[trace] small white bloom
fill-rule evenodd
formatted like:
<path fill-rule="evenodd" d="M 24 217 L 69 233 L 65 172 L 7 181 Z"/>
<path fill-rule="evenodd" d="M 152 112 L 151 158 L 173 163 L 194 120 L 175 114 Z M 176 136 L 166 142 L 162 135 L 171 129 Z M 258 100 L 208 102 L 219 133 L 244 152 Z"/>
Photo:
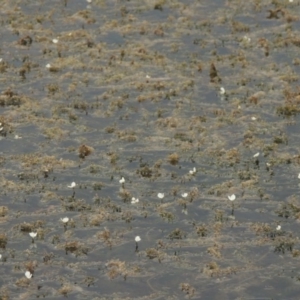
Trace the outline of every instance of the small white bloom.
<path fill-rule="evenodd" d="M 277 231 L 281 230 L 281 226 L 279 224 L 276 228 Z"/>
<path fill-rule="evenodd" d="M 71 185 L 68 186 L 68 188 L 73 188 L 77 185 L 76 184 L 75 182 L 72 182 Z"/>
<path fill-rule="evenodd" d="M 252 122 L 253 121 L 256 121 L 257 120 L 256 117 L 251 117 Z"/>
<path fill-rule="evenodd" d="M 298 175 L 298 179 L 300 179 L 300 172 Z"/>
<path fill-rule="evenodd" d="M 146 77 L 148 79 L 150 79 L 152 77 L 147 74 Z"/>
<path fill-rule="evenodd" d="M 125 180 L 123 176 L 119 181 L 119 183 L 123 184 L 124 182 L 125 184 Z"/>
<path fill-rule="evenodd" d="M 61 218 L 61 221 L 64 223 L 68 223 L 69 219 L 68 217 L 63 217 L 65 218 Z"/>
<path fill-rule="evenodd" d="M 164 193 L 158 193 L 157 196 L 158 198 L 163 199 L 164 197 Z"/>
<path fill-rule="evenodd" d="M 181 212 L 186 215 L 188 215 L 188 213 L 187 209 L 182 209 L 182 211 Z"/>
<path fill-rule="evenodd" d="M 0 127 L 0 133 L 3 129 L 3 127 Z"/>
<path fill-rule="evenodd" d="M 17 135 L 16 134 L 14 138 L 17 139 L 22 139 L 22 137 Z"/>
<path fill-rule="evenodd" d="M 58 44 L 58 39 L 53 39 L 52 42 L 56 44 L 57 42 Z"/>
<path fill-rule="evenodd" d="M 32 239 L 34 239 L 37 235 L 37 233 L 35 232 L 30 232 L 29 234 Z"/>
<path fill-rule="evenodd" d="M 46 68 L 51 68 L 51 64 L 48 63 L 46 66 Z"/>
<path fill-rule="evenodd" d="M 221 87 L 219 93 L 221 94 L 219 95 L 224 95 L 226 92 L 224 87 Z"/>
<path fill-rule="evenodd" d="M 188 195 L 188 193 L 183 193 L 180 195 L 184 198 L 186 198 Z"/>
<path fill-rule="evenodd" d="M 33 274 L 29 271 L 27 271 L 26 270 L 25 275 L 28 279 L 32 278 Z"/>
<path fill-rule="evenodd" d="M 290 3 L 294 2 L 292 1 L 294 0 L 289 0 Z"/>
<path fill-rule="evenodd" d="M 0 261 L 2 259 L 2 255 L 0 253 Z"/>
<path fill-rule="evenodd" d="M 140 242 L 141 240 L 140 236 L 136 236 L 135 238 L 135 242 Z"/>
<path fill-rule="evenodd" d="M 2 60 L 4 59 L 0 58 L 0 62 L 4 61 Z"/>
<path fill-rule="evenodd" d="M 251 38 L 246 35 L 243 37 L 243 41 L 247 43 L 250 43 L 251 42 Z"/>
<path fill-rule="evenodd" d="M 139 199 L 137 198 L 132 197 L 131 203 L 134 204 L 139 202 Z"/>
<path fill-rule="evenodd" d="M 258 151 L 257 153 L 253 155 L 254 158 L 259 156 L 260 154 Z"/>
<path fill-rule="evenodd" d="M 193 169 L 188 172 L 192 175 L 196 173 L 196 168 L 194 167 Z"/>
<path fill-rule="evenodd" d="M 228 195 L 228 198 L 230 201 L 234 201 L 236 198 L 235 194 L 231 194 L 233 195 Z"/>

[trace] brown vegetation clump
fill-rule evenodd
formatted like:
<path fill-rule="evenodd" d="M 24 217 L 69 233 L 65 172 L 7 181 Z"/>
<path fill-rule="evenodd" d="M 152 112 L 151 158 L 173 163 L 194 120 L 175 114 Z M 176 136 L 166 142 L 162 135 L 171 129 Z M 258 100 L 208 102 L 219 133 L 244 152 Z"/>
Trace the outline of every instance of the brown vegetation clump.
<path fill-rule="evenodd" d="M 7 240 L 7 236 L 4 234 L 0 234 L 0 248 L 6 249 L 4 248 L 6 248 Z"/>
<path fill-rule="evenodd" d="M 170 154 L 168 157 L 168 162 L 173 165 L 174 165 L 178 164 L 180 156 L 179 158 L 179 155 L 176 153 L 172 153 L 174 154 Z"/>
<path fill-rule="evenodd" d="M 2 217 L 6 216 L 8 212 L 8 208 L 5 206 L 0 206 L 0 216 Z"/>
<path fill-rule="evenodd" d="M 64 297 L 68 297 L 67 296 L 71 291 L 72 293 L 72 288 L 68 283 L 67 285 L 63 285 L 58 291 L 58 293 L 64 296 Z"/>
<path fill-rule="evenodd" d="M 80 146 L 78 151 L 79 153 L 79 157 L 81 158 L 85 158 L 85 157 L 90 155 L 93 151 L 94 150 L 93 148 L 88 146 L 84 144 Z"/>
<path fill-rule="evenodd" d="M 108 268 L 107 276 L 111 279 L 113 279 L 120 275 L 124 277 L 125 280 L 127 276 L 127 268 L 125 262 L 117 259 L 115 260 L 111 260 L 106 264 L 107 270 Z"/>

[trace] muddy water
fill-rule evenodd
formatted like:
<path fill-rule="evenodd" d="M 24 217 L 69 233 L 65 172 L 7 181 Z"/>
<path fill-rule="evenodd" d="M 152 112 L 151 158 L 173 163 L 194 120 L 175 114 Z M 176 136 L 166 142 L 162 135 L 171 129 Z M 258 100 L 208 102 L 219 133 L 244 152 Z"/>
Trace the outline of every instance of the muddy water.
<path fill-rule="evenodd" d="M 2 272 L 0 290 L 1 299 L 59 299 L 63 296 L 74 299 L 298 299 L 299 289 L 299 190 L 299 64 L 299 1 L 103 1 L 28 1 L 1 1 L 0 94 L 1 176 L 0 239 Z M 237 197 L 232 203 L 227 197 L 233 194 Z M 38 233 L 33 240 L 29 232 Z M 131 203 L 134 196 L 139 202 Z M 164 193 L 162 200 L 157 194 Z M 137 235 L 142 241 L 135 242 Z"/>

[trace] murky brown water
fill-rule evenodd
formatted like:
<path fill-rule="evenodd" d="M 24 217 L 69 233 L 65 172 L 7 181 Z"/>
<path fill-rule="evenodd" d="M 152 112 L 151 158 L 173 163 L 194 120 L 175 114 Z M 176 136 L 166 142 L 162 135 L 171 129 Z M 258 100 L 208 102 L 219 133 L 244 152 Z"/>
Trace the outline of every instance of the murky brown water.
<path fill-rule="evenodd" d="M 0 299 L 60 299 L 63 295 L 74 299 L 299 299 L 299 221 L 300 216 L 299 185 L 299 67 L 299 1 L 167 1 L 52 1 L 1 1 L 0 94 L 1 175 L 0 242 L 2 275 L 0 281 Z M 227 197 L 233 194 L 237 197 L 232 203 Z M 38 233 L 33 241 L 29 232 Z M 157 193 L 165 193 L 161 200 Z M 132 197 L 140 200 L 132 204 Z M 142 241 L 135 242 L 137 235 Z M 118 182 L 124 177 L 125 183 Z"/>

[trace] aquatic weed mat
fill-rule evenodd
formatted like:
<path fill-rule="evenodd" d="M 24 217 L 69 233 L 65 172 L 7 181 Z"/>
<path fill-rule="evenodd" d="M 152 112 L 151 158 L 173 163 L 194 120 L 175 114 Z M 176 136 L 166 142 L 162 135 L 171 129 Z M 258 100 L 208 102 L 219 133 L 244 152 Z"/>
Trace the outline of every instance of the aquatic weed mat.
<path fill-rule="evenodd" d="M 0 299 L 58 299 L 65 296 L 71 299 L 231 299 L 299 299 L 299 271 L 297 267 L 300 252 L 298 235 L 300 210 L 299 191 L 299 64 L 299 1 L 183 1 L 175 0 L 121 1 L 1 1 L 0 96 L 1 175 L 0 240 L 2 270 Z"/>

